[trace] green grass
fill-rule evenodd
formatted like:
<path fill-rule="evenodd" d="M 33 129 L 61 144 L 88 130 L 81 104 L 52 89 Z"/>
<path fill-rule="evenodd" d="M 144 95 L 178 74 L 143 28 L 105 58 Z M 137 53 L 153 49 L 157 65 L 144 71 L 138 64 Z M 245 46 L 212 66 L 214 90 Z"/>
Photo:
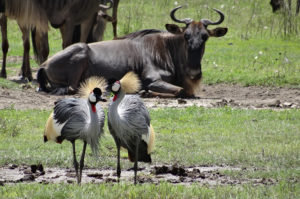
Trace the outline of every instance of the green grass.
<path fill-rule="evenodd" d="M 0 198 L 227 198 L 299 198 L 300 182 L 294 182 L 290 179 L 300 179 L 300 139 L 300 110 L 252 110 L 226 108 L 210 109 L 191 107 L 183 109 L 164 109 L 150 110 L 153 125 L 157 134 L 156 147 L 152 156 L 153 164 L 176 164 L 188 166 L 197 165 L 228 165 L 247 169 L 239 171 L 221 171 L 226 175 L 236 179 L 255 178 L 274 178 L 278 183 L 270 186 L 249 184 L 239 185 L 207 186 L 196 184 L 185 186 L 162 183 L 158 185 L 148 184 L 133 186 L 127 183 L 113 184 L 108 183 L 98 184 L 86 184 L 81 186 L 65 184 L 26 184 L 6 185 L 0 188 Z M 245 1 L 227 0 L 223 1 L 211 0 L 188 1 L 178 1 L 178 4 L 189 4 L 188 8 L 182 9 L 175 14 L 179 18 L 191 17 L 195 19 L 208 18 L 216 21 L 219 17 L 208 7 L 222 10 L 225 14 L 225 22 L 220 26 L 229 28 L 227 35 L 221 38 L 210 38 L 206 46 L 206 51 L 202 61 L 203 79 L 205 84 L 228 83 L 245 85 L 280 86 L 300 88 L 300 36 L 300 17 L 291 16 L 292 25 L 288 26 L 288 17 L 281 13 L 273 14 L 268 1 L 255 0 Z M 15 110 L 13 106 L 9 109 L 0 110 L 0 165 L 11 164 L 36 164 L 41 163 L 46 167 L 72 167 L 71 144 L 66 141 L 61 144 L 43 143 L 43 130 L 50 111 L 29 110 L 23 111 Z M 169 16 L 170 10 L 175 7 L 174 1 L 148 0 L 135 1 L 129 0 L 120 0 L 118 34 L 123 35 L 138 30 L 148 28 L 164 29 L 165 23 L 173 23 Z M 96 158 L 92 156 L 90 148 L 87 149 L 86 168 L 116 168 L 116 148 L 113 139 L 105 126 L 105 134 L 101 140 L 100 157 Z M 21 59 L 12 59 L 12 56 L 22 56 L 23 51 L 21 34 L 15 22 L 10 19 L 8 31 L 10 46 L 9 53 L 8 76 L 16 76 L 21 66 Z M 49 33 L 50 56 L 61 50 L 61 38 L 58 30 L 51 29 Z M 7 80 L 0 79 L 0 86 L 9 89 L 19 89 L 20 85 Z M 109 23 L 105 35 L 105 40 L 112 39 L 112 29 Z M 133 166 L 126 160 L 122 160 L 122 168 L 125 169 Z M 36 70 L 39 66 L 32 60 L 30 65 Z M 78 140 L 76 148 L 81 149 L 82 143 Z"/>
<path fill-rule="evenodd" d="M 158 185 L 150 184 L 146 184 L 134 186 L 122 183 L 118 184 L 87 184 L 83 186 L 59 184 L 53 185 L 31 184 L 23 184 L 1 187 L 0 192 L 0 198 L 47 198 L 127 198 L 141 198 L 145 199 L 166 198 L 166 199 L 181 198 L 189 199 L 198 198 L 208 199 L 215 198 L 222 198 L 226 199 L 233 198 L 242 198 L 246 199 L 259 198 L 277 199 L 278 198 L 297 198 L 299 195 L 299 184 L 293 184 L 281 183 L 272 187 L 243 185 L 241 186 L 223 186 L 211 187 L 201 186 L 194 184 L 188 187 L 180 185 L 172 185 L 168 183 L 162 183 Z"/>
<path fill-rule="evenodd" d="M 270 110 L 244 110 L 227 108 L 215 109 L 208 109 L 193 107 L 183 109 L 173 109 L 169 108 L 165 109 L 151 110 L 152 123 L 157 133 L 157 139 L 156 148 L 153 158 L 154 162 L 158 162 L 170 164 L 177 162 L 183 165 L 201 165 L 205 164 L 214 165 L 228 164 L 229 165 L 237 165 L 243 167 L 267 167 L 278 169 L 297 168 L 300 164 L 299 155 L 300 115 L 299 110 L 274 111 Z M 0 111 L 0 123 L 1 127 L 0 134 L 1 141 L 0 150 L 0 164 L 13 163 L 19 164 L 24 163 L 28 164 L 41 162 L 49 166 L 72 166 L 71 145 L 68 141 L 60 145 L 53 143 L 43 143 L 43 129 L 50 112 L 33 110 L 23 111 L 9 109 Z M 114 141 L 105 127 L 105 135 L 101 142 L 100 155 L 100 159 L 94 159 L 91 155 L 91 151 L 88 150 L 89 157 L 87 165 L 91 167 L 115 166 L 115 157 L 116 151 Z M 186 153 L 180 153 L 180 151 L 186 151 Z M 81 142 L 77 143 L 82 147 Z"/>
<path fill-rule="evenodd" d="M 206 52 L 202 63 L 204 83 L 208 84 L 223 83 L 231 83 L 244 85 L 283 86 L 300 88 L 300 61 L 299 57 L 300 51 L 300 31 L 299 27 L 300 21 L 300 17 L 293 16 L 290 18 L 281 13 L 273 13 L 268 1 L 255 0 L 245 1 L 226 0 L 221 2 L 216 0 L 201 0 L 197 1 L 178 1 L 179 5 L 188 4 L 188 7 L 180 10 L 176 15 L 179 19 L 189 17 L 199 21 L 202 18 L 208 18 L 213 20 L 217 20 L 218 16 L 215 12 L 207 8 L 216 8 L 222 10 L 225 15 L 225 21 L 221 26 L 230 28 L 227 35 L 221 38 L 211 38 L 206 45 Z M 148 28 L 164 29 L 165 23 L 173 23 L 169 15 L 170 10 L 175 7 L 174 1 L 168 1 L 154 0 L 152 1 L 142 0 L 138 2 L 130 0 L 122 0 L 119 5 L 118 16 L 118 35 L 123 35 L 138 30 Z M 10 47 L 9 56 L 21 56 L 23 49 L 22 45 L 21 34 L 15 22 L 10 19 L 8 28 Z M 61 50 L 61 39 L 59 31 L 52 28 L 49 34 L 50 56 Z M 9 63 L 9 76 L 17 72 L 11 68 L 19 68 L 21 63 Z M 112 27 L 108 23 L 105 35 L 105 40 L 112 39 Z M 32 59 L 31 63 L 34 68 L 39 67 Z"/>
<path fill-rule="evenodd" d="M 225 108 L 213 109 L 191 107 L 183 109 L 174 109 L 170 108 L 164 109 L 150 110 L 153 125 L 157 134 L 155 151 L 152 156 L 154 164 L 177 164 L 186 166 L 201 165 L 228 165 L 247 169 L 239 171 L 222 171 L 227 175 L 238 179 L 247 178 L 271 178 L 277 180 L 279 184 L 268 186 L 255 186 L 250 183 L 245 185 L 208 187 L 195 184 L 187 187 L 163 183 L 158 186 L 147 184 L 140 185 L 136 187 L 122 183 L 118 185 L 104 184 L 98 185 L 88 184 L 81 187 L 74 185 L 40 185 L 36 184 L 26 185 L 5 185 L 1 195 L 5 198 L 14 197 L 56 197 L 67 198 L 75 196 L 79 197 L 86 193 L 88 198 L 97 195 L 110 198 L 117 198 L 120 193 L 122 197 L 135 198 L 141 197 L 146 198 L 199 198 L 196 196 L 223 198 L 237 197 L 248 198 L 262 197 L 269 198 L 296 198 L 295 190 L 299 192 L 299 182 L 293 184 L 289 179 L 300 179 L 299 167 L 300 163 L 299 153 L 300 149 L 300 114 L 299 110 L 285 110 L 281 111 L 267 110 L 249 110 Z M 51 142 L 44 144 L 42 135 L 45 123 L 50 112 L 33 110 L 19 111 L 12 109 L 0 110 L 0 165 L 11 164 L 42 164 L 46 167 L 72 167 L 71 143 L 65 141 L 61 145 Z M 116 167 L 116 148 L 112 137 L 105 126 L 105 136 L 101 139 L 100 158 L 94 158 L 89 147 L 87 151 L 86 167 L 99 168 Z M 132 167 L 128 160 L 122 160 L 122 169 Z M 82 148 L 82 143 L 77 141 L 78 149 Z"/>

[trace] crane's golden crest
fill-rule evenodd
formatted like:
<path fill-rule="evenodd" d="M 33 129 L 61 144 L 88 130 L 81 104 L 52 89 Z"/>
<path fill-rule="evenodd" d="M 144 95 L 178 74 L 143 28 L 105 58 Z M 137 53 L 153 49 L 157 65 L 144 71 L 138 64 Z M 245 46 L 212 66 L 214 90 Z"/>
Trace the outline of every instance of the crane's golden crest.
<path fill-rule="evenodd" d="M 141 83 L 139 77 L 135 73 L 131 71 L 132 72 L 128 72 L 120 81 L 122 90 L 126 93 L 131 94 L 131 93 L 135 93 L 139 91 L 141 87 Z"/>
<path fill-rule="evenodd" d="M 107 85 L 107 84 L 106 80 L 102 77 L 97 76 L 93 76 L 87 79 L 83 82 L 80 85 L 79 91 L 78 91 L 80 96 L 87 99 L 95 87 L 100 88 L 102 92 L 105 92 Z"/>

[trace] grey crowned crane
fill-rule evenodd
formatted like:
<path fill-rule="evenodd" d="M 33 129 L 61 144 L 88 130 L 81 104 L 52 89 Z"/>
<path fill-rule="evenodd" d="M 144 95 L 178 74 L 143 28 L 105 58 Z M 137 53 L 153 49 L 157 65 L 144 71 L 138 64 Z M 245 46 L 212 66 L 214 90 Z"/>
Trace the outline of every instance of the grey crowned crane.
<path fill-rule="evenodd" d="M 108 109 L 108 124 L 109 130 L 115 141 L 117 148 L 117 171 L 118 181 L 120 178 L 121 173 L 120 162 L 120 146 L 128 150 L 128 157 L 131 162 L 134 162 L 134 182 L 136 185 L 137 177 L 138 161 L 151 163 L 151 158 L 150 154 L 153 148 L 155 136 L 150 120 L 149 112 L 143 102 L 138 95 L 128 95 L 126 94 L 139 92 L 140 82 L 136 74 L 132 72 L 128 72 L 120 81 L 115 81 L 112 85 L 111 90 L 114 95 Z"/>
<path fill-rule="evenodd" d="M 97 156 L 100 136 L 104 133 L 103 129 L 105 120 L 105 114 L 101 106 L 96 102 L 107 101 L 101 98 L 102 92 L 106 87 L 106 82 L 104 79 L 97 77 L 91 77 L 81 84 L 79 91 L 81 98 L 71 98 L 61 99 L 55 102 L 54 110 L 49 117 L 45 125 L 44 138 L 44 142 L 51 140 L 61 144 L 66 139 L 72 143 L 73 151 L 73 160 L 78 184 L 81 184 L 82 170 L 84 166 L 84 158 L 87 144 L 91 145 L 92 152 Z M 83 140 L 83 148 L 79 165 L 76 159 L 75 142 L 78 139 Z M 78 165 L 79 167 L 79 174 L 78 171 Z"/>

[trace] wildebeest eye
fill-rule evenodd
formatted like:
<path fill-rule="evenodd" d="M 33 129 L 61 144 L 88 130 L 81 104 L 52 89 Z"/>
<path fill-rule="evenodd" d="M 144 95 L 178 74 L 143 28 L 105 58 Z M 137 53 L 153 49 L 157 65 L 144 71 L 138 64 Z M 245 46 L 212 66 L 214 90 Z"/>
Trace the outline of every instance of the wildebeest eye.
<path fill-rule="evenodd" d="M 203 41 L 206 41 L 208 38 L 208 34 L 202 34 L 201 36 Z"/>

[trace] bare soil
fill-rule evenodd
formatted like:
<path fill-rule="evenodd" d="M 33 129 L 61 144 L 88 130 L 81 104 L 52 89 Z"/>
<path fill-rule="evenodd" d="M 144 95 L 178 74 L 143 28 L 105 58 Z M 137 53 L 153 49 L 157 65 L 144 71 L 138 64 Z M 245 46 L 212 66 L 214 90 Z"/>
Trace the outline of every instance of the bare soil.
<path fill-rule="evenodd" d="M 225 175 L 223 171 L 229 170 L 238 171 L 247 169 L 245 168 L 238 168 L 226 166 L 205 166 L 185 167 L 174 165 L 146 165 L 146 167 L 142 167 L 138 172 L 138 183 L 152 183 L 157 184 L 161 182 L 167 182 L 175 184 L 189 185 L 195 183 L 212 186 L 217 185 L 227 185 L 225 184 L 235 185 L 249 183 L 256 185 L 260 184 L 267 185 L 273 185 L 278 183 L 276 179 L 256 178 L 235 178 Z M 42 183 L 46 184 L 51 183 L 77 183 L 74 169 L 52 168 L 46 168 L 44 169 L 42 165 L 7 165 L 0 168 L 0 185 L 19 183 Z M 115 169 L 83 169 L 82 183 L 104 183 L 108 182 L 117 183 L 117 177 Z M 120 182 L 126 182 L 133 183 L 134 179 L 134 173 L 132 169 L 127 170 L 122 170 Z M 251 168 L 251 170 L 255 170 L 255 168 Z"/>
<path fill-rule="evenodd" d="M 158 98 L 143 98 L 148 108 L 178 107 L 177 108 L 193 106 L 210 107 L 230 106 L 231 107 L 260 109 L 265 108 L 279 109 L 288 108 L 300 108 L 300 89 L 294 88 L 281 88 L 261 87 L 255 86 L 243 87 L 238 85 L 224 84 L 219 84 L 215 85 L 203 85 L 196 98 L 188 99 L 178 99 L 166 98 L 162 99 Z M 9 108 L 22 109 L 51 109 L 55 101 L 61 98 L 74 97 L 69 95 L 61 96 L 52 95 L 41 92 L 36 92 L 37 83 L 28 84 L 20 83 L 20 89 L 13 89 L 0 88 L 0 109 Z M 16 81 L 17 77 L 10 77 L 11 81 Z M 101 104 L 106 108 L 109 102 L 103 103 Z"/>

